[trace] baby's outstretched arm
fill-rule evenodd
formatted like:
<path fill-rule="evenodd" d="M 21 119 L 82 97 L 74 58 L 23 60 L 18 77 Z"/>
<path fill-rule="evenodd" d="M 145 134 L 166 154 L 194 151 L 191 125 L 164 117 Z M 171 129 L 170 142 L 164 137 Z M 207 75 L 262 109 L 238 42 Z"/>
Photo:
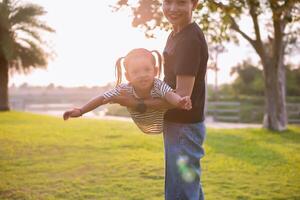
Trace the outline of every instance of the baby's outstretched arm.
<path fill-rule="evenodd" d="M 71 116 L 73 118 L 82 116 L 83 114 L 95 109 L 96 108 L 106 103 L 105 101 L 104 103 L 104 98 L 103 96 L 99 96 L 92 99 L 86 104 L 84 105 L 80 108 L 74 108 L 65 112 L 64 111 L 63 118 L 64 120 L 68 120 Z"/>
<path fill-rule="evenodd" d="M 63 115 L 63 119 L 66 120 L 67 120 L 71 117 L 79 117 L 83 114 L 81 114 L 82 112 L 80 108 L 74 108 L 71 110 L 65 111 Z"/>

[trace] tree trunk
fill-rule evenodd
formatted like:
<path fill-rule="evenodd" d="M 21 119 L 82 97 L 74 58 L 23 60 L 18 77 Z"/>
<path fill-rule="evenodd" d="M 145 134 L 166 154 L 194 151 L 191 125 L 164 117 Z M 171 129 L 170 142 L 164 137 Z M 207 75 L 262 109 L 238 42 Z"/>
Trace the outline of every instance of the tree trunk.
<path fill-rule="evenodd" d="M 275 63 L 271 61 L 275 59 L 271 59 L 266 62 L 264 66 L 265 84 L 265 111 L 263 123 L 263 127 L 275 131 L 284 131 L 287 127 L 287 119 L 286 104 L 285 73 L 285 69 L 282 61 Z"/>
<path fill-rule="evenodd" d="M 9 110 L 8 95 L 8 80 L 9 76 L 8 69 L 8 62 L 7 64 L 6 60 L 0 58 L 0 111 L 7 111 Z"/>

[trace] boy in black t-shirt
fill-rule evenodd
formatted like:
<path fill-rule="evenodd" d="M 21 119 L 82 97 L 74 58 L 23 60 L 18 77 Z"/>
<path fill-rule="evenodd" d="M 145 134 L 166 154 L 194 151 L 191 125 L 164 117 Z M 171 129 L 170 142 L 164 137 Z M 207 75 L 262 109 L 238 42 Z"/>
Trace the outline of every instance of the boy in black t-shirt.
<path fill-rule="evenodd" d="M 165 62 L 164 65 L 164 75 L 165 73 L 164 81 L 170 85 L 174 90 L 176 87 L 176 76 L 190 76 L 195 77 L 193 89 L 191 95 L 192 99 L 193 107 L 192 109 L 186 112 L 182 112 L 182 110 L 176 109 L 171 109 L 166 113 L 165 118 L 168 121 L 183 123 L 193 123 L 202 122 L 204 118 L 205 88 L 205 82 L 206 66 L 208 57 L 207 46 L 204 36 L 198 25 L 194 22 L 185 27 L 179 32 L 177 34 L 171 33 L 168 39 L 163 53 Z"/>
<path fill-rule="evenodd" d="M 197 24 L 192 21 L 192 15 L 193 11 L 197 6 L 199 0 L 163 0 L 163 11 L 165 16 L 172 26 L 172 31 L 169 36 L 163 53 L 164 57 L 164 81 L 174 89 L 181 96 L 190 96 L 192 103 L 192 109 L 188 111 L 179 110 L 167 104 L 161 100 L 153 99 L 145 99 L 145 107 L 156 108 L 169 108 L 164 117 L 164 126 L 163 131 L 164 139 L 166 167 L 165 174 L 165 200 L 204 200 L 204 195 L 200 181 L 201 169 L 199 161 L 204 155 L 203 143 L 206 135 L 204 121 L 205 83 L 205 76 L 207 67 L 208 51 L 206 40 L 201 30 Z M 125 96 L 116 98 L 112 101 L 124 106 L 135 106 L 138 102 Z"/>
<path fill-rule="evenodd" d="M 204 121 L 205 85 L 205 77 L 207 66 L 208 54 L 208 50 L 206 41 L 202 31 L 196 23 L 192 21 L 192 12 L 197 7 L 198 0 L 163 0 L 163 10 L 164 14 L 174 29 L 169 36 L 163 53 L 164 57 L 164 81 L 172 87 L 181 96 L 191 96 L 192 104 L 192 109 L 188 111 L 182 111 L 174 108 L 167 111 L 164 118 L 164 138 L 166 166 L 165 189 L 165 200 L 181 199 L 188 200 L 204 200 L 204 195 L 200 181 L 201 169 L 199 160 L 204 156 L 204 150 L 202 146 L 206 135 Z"/>
<path fill-rule="evenodd" d="M 166 200 L 176 199 L 175 197 L 178 195 L 182 196 L 182 199 L 203 199 L 204 197 L 200 182 L 200 168 L 199 161 L 204 155 L 204 151 L 202 145 L 205 137 L 204 114 L 205 92 L 205 80 L 207 57 L 208 59 L 207 46 L 203 34 L 198 25 L 194 23 L 190 23 L 177 33 L 171 33 L 168 39 L 164 52 L 164 72 L 165 76 L 164 81 L 170 85 L 180 95 L 188 94 L 191 95 L 192 105 L 192 109 L 188 111 L 184 111 L 174 108 L 167 111 L 164 118 L 164 138 L 166 158 Z M 179 162 L 184 158 L 188 170 L 181 170 Z M 194 84 L 187 83 L 186 85 L 193 85 L 190 90 L 185 90 L 185 83 L 190 81 Z M 183 173 L 190 173 L 190 178 L 184 178 L 187 176 Z M 191 94 L 185 93 L 191 90 Z"/>

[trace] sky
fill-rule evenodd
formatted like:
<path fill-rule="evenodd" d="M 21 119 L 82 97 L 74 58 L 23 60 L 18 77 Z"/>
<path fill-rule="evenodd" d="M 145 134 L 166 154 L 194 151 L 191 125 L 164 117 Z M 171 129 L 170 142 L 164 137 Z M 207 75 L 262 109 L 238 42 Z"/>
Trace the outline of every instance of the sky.
<path fill-rule="evenodd" d="M 53 60 L 50 60 L 47 69 L 35 69 L 28 75 L 14 74 L 10 77 L 9 85 L 13 84 L 17 86 L 21 85 L 25 83 L 35 86 L 46 86 L 52 83 L 57 86 L 73 87 L 80 86 L 102 86 L 115 81 L 115 62 L 118 58 L 127 54 L 131 49 L 141 47 L 151 50 L 156 49 L 162 52 L 169 32 L 158 31 L 156 39 L 147 39 L 141 29 L 131 27 L 132 18 L 131 13 L 125 10 L 120 12 L 113 12 L 109 5 L 113 5 L 116 0 L 87 0 L 83 1 L 75 0 L 71 1 L 67 0 L 30 0 L 26 2 L 36 3 L 44 7 L 47 12 L 47 14 L 41 18 L 49 25 L 56 30 L 55 34 L 47 35 L 43 38 L 49 42 L 56 55 Z M 218 84 L 231 82 L 234 78 L 230 76 L 231 67 L 253 54 L 252 58 L 256 58 L 251 47 L 247 46 L 246 42 L 242 40 L 240 46 L 229 44 L 227 46 L 227 52 L 218 56 L 218 66 L 220 69 L 218 73 Z M 207 75 L 207 80 L 209 84 L 213 84 L 215 72 L 208 70 Z"/>

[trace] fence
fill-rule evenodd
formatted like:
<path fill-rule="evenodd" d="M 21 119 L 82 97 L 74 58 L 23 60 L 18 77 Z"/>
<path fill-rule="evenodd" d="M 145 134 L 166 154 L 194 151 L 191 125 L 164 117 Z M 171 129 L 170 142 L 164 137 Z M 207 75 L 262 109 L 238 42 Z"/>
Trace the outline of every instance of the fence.
<path fill-rule="evenodd" d="M 222 122 L 250 123 L 261 123 L 263 118 L 264 113 L 264 109 L 263 105 L 256 104 L 252 104 L 248 102 L 228 101 L 208 101 L 206 108 L 206 116 L 211 117 L 213 121 Z M 50 98 L 46 98 L 42 97 L 38 98 L 30 98 L 30 95 L 25 98 L 17 98 L 11 97 L 10 102 L 11 108 L 15 110 L 48 112 L 49 111 L 59 111 L 64 110 L 68 108 L 73 107 L 73 105 L 81 105 L 86 102 L 90 98 L 84 97 L 81 99 L 76 98 L 72 99 Z M 300 124 L 300 103 L 287 103 L 288 123 L 293 124 Z M 94 112 L 100 112 L 101 108 Z M 74 104 L 70 104 L 71 101 Z"/>
<path fill-rule="evenodd" d="M 260 105 L 254 105 L 248 102 L 222 101 L 216 101 L 214 102 L 208 102 L 207 104 L 206 115 L 212 117 L 213 121 L 228 122 L 241 122 L 246 123 L 257 122 L 261 122 L 264 114 L 264 106 Z M 300 124 L 300 103 L 287 103 L 286 107 L 287 111 L 288 123 L 291 124 Z"/>

